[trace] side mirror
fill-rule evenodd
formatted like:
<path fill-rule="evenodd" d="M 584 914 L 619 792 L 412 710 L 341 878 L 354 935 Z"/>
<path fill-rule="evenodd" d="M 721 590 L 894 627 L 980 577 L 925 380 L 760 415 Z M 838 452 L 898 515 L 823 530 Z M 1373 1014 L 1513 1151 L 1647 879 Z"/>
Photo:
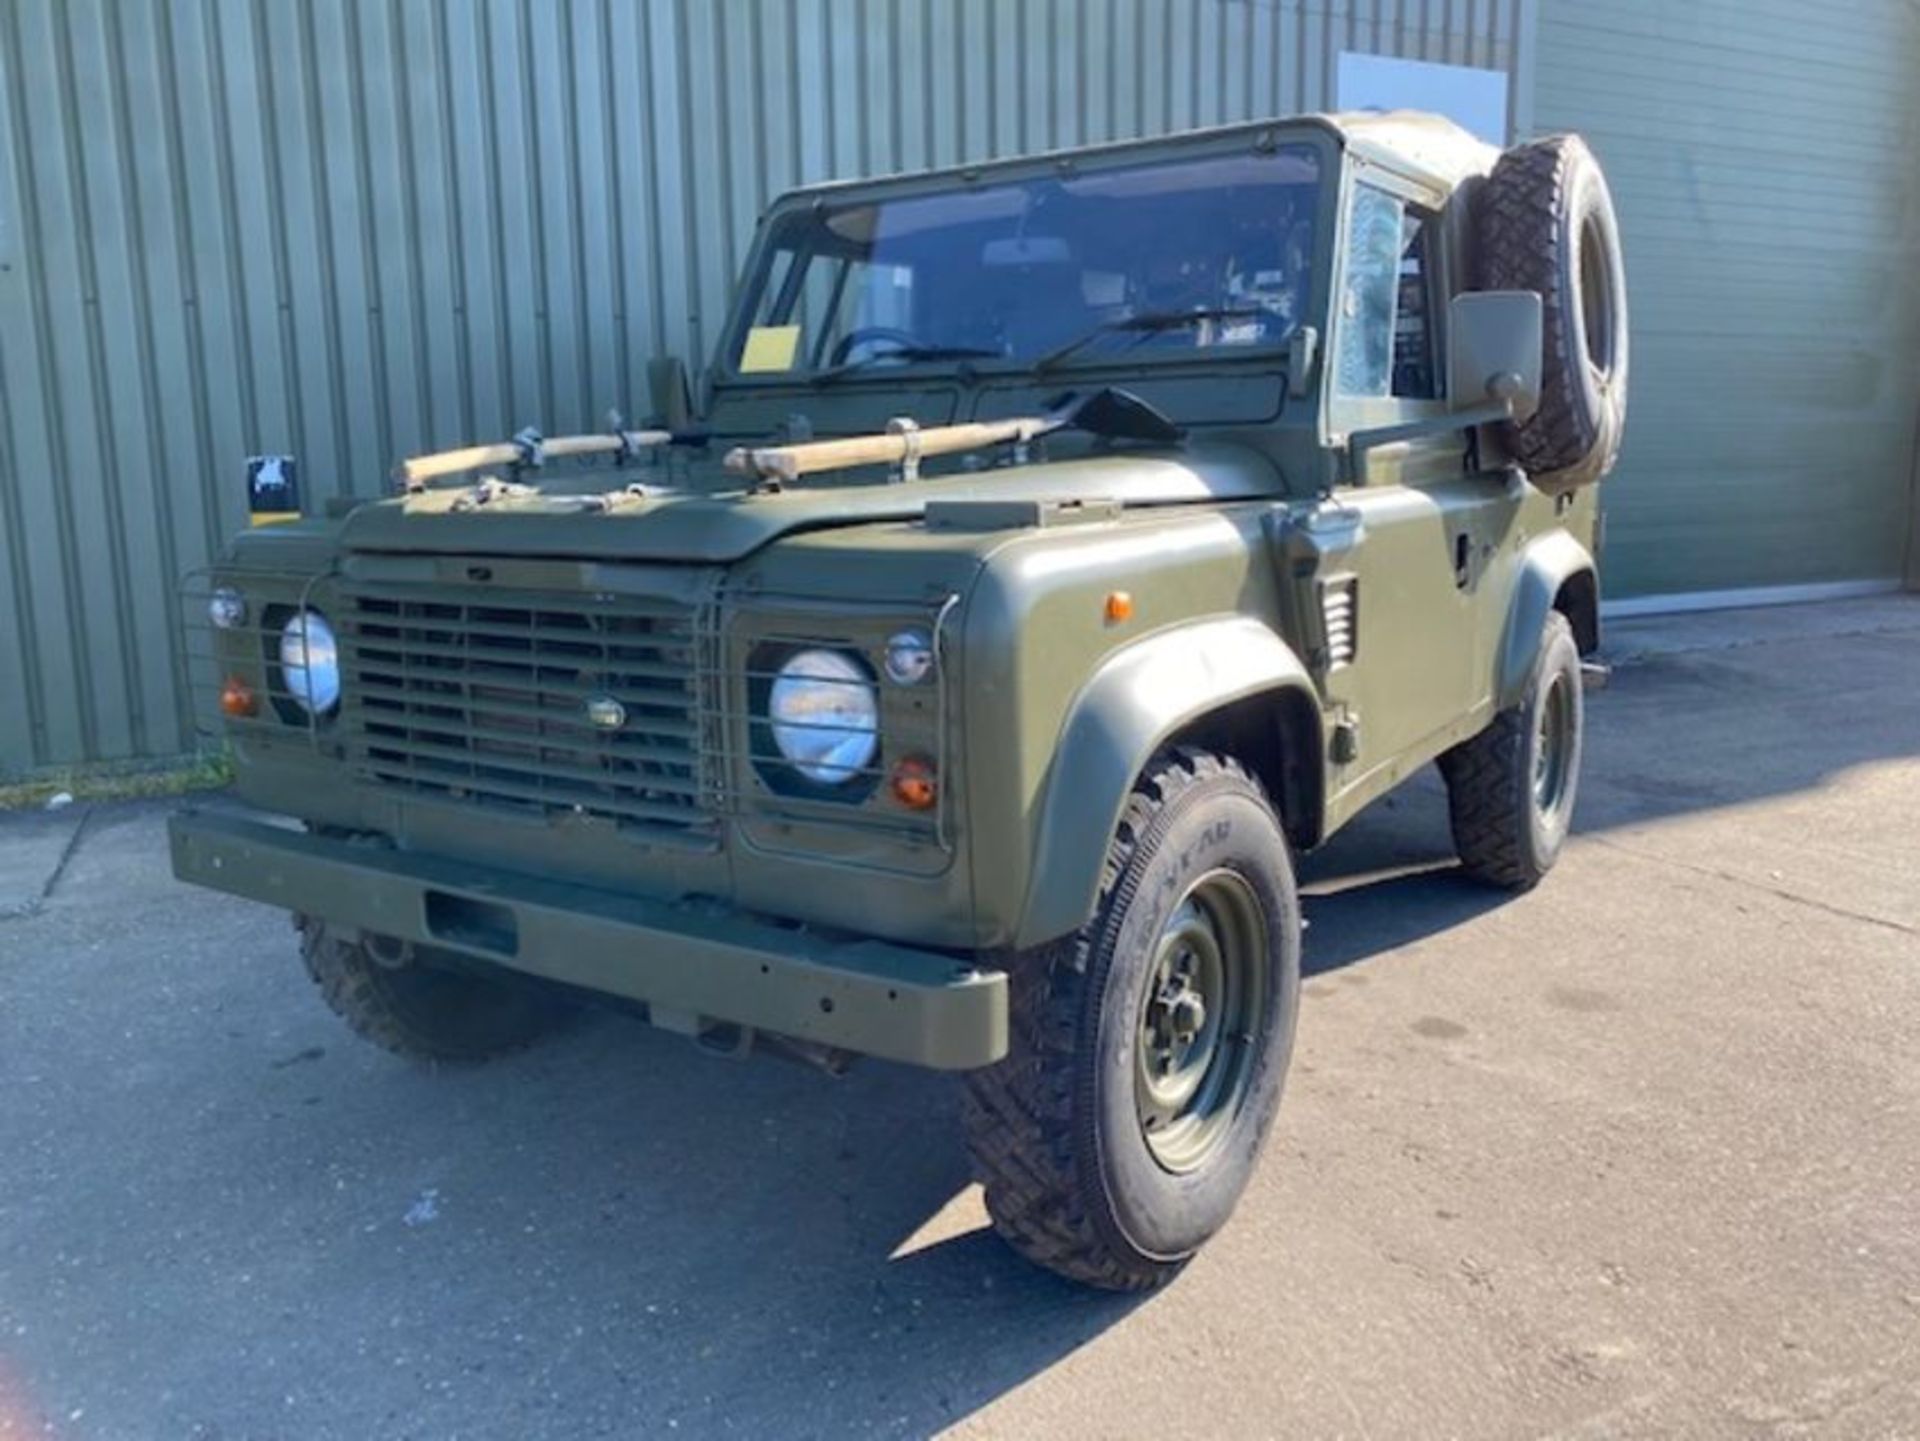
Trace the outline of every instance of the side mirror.
<path fill-rule="evenodd" d="M 693 404 L 686 367 L 679 357 L 652 358 L 648 363 L 648 383 L 654 415 L 664 427 L 676 433 L 689 430 L 692 426 Z"/>
<path fill-rule="evenodd" d="M 1448 394 L 1454 407 L 1465 408 L 1496 402 L 1509 403 L 1511 419 L 1526 420 L 1535 413 L 1540 399 L 1543 359 L 1543 309 L 1541 297 L 1533 291 L 1485 291 L 1456 294 L 1451 303 L 1448 320 Z"/>

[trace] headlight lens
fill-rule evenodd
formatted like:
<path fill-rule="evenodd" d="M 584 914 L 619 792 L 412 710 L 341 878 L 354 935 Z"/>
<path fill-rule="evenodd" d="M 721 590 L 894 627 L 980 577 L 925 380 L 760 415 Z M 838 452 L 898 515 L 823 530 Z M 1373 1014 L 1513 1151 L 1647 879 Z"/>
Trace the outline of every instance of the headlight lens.
<path fill-rule="evenodd" d="M 878 702 L 870 676 L 861 663 L 845 652 L 811 648 L 794 654 L 781 665 L 768 696 L 768 718 L 773 738 L 782 756 L 806 779 L 826 786 L 844 783 L 872 763 L 878 748 Z"/>
<path fill-rule="evenodd" d="M 288 621 L 281 634 L 279 649 L 280 664 L 288 694 L 310 715 L 320 715 L 331 711 L 340 700 L 341 686 L 337 642 L 329 624 L 317 611 L 304 610 Z"/>

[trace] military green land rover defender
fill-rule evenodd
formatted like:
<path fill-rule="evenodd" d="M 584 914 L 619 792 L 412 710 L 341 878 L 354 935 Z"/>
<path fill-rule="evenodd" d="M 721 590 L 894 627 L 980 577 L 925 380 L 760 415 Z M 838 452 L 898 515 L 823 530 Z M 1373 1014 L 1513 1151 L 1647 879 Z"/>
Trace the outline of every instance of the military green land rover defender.
<path fill-rule="evenodd" d="M 1628 354 L 1621 255 L 1604 179 L 1575 136 L 1495 150 L 1430 116 L 1368 114 L 1275 121 L 787 194 L 760 223 L 722 342 L 696 387 L 675 364 L 656 367 L 653 429 L 489 444 L 403 462 L 390 495 L 244 533 L 195 584 L 203 687 L 248 801 L 301 825 L 189 812 L 171 828 L 179 877 L 290 909 L 322 996 L 366 1037 L 413 1056 L 474 1059 L 526 1043 L 581 992 L 614 998 L 718 1050 L 767 1048 L 836 1068 L 862 1054 L 964 1073 L 965 1130 L 995 1225 L 1038 1263 L 1103 1288 L 1165 1281 L 1226 1221 L 1276 1112 L 1299 1009 L 1302 922 L 1291 862 L 1413 772 L 1438 762 L 1465 871 L 1516 890 L 1542 878 L 1565 840 L 1581 762 L 1583 655 L 1597 648 L 1596 487 L 1620 444 Z"/>

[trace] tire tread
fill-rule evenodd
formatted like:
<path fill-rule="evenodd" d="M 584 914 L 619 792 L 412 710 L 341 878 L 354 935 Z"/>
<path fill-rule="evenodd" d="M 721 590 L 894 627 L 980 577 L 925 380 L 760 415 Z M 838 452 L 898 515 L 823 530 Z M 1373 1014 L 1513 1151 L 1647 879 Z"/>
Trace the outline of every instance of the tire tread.
<path fill-rule="evenodd" d="M 1590 152 L 1577 135 L 1555 135 L 1513 147 L 1501 156 L 1484 186 L 1476 207 L 1477 239 L 1475 287 L 1484 290 L 1529 290 L 1540 294 L 1543 307 L 1545 378 L 1540 406 L 1528 420 L 1507 425 L 1513 457 L 1538 480 L 1550 483 L 1562 472 L 1585 480 L 1599 449 L 1607 444 L 1605 418 L 1569 401 L 1573 385 L 1557 383 L 1554 377 L 1574 374 L 1588 363 L 1566 318 L 1579 299 L 1564 292 L 1578 281 L 1566 253 L 1571 236 L 1557 220 L 1568 206 L 1574 166 L 1591 163 Z"/>
<path fill-rule="evenodd" d="M 965 1076 L 962 1114 L 968 1145 L 995 1229 L 1013 1249 L 1037 1264 L 1081 1283 L 1113 1291 L 1143 1291 L 1166 1283 L 1185 1262 L 1140 1256 L 1102 1226 L 1085 1188 L 1099 1183 L 1082 1172 L 1079 1162 L 1088 1149 L 1076 1118 L 1086 1113 L 1092 1081 L 1074 1066 L 1089 1005 L 1088 980 L 1091 958 L 1106 929 L 1123 914 L 1137 873 L 1130 864 L 1154 821 L 1201 781 L 1232 776 L 1266 801 L 1265 793 L 1238 761 L 1185 747 L 1159 756 L 1132 790 L 1106 857 L 1093 919 L 1077 934 L 1016 957 L 1010 973 L 1010 1046 L 1007 1058 Z"/>
<path fill-rule="evenodd" d="M 1521 762 L 1531 720 L 1525 702 L 1501 711 L 1485 729 L 1442 755 L 1439 764 L 1447 789 L 1450 825 L 1455 847 L 1464 870 L 1475 879 L 1508 889 L 1528 889 L 1542 878 L 1521 840 L 1534 803 Z M 1545 658 L 1561 633 L 1572 643 L 1572 628 L 1566 616 L 1556 610 L 1548 615 L 1539 654 Z"/>
<path fill-rule="evenodd" d="M 452 1026 L 432 1027 L 409 1018 L 381 981 L 385 972 L 358 941 L 349 941 L 318 920 L 300 915 L 294 920 L 300 936 L 300 958 L 324 1001 L 357 1035 L 390 1052 L 411 1059 L 445 1063 L 473 1063 L 517 1052 L 530 1046 L 547 1028 L 540 1010 L 531 1007 L 517 1024 L 497 1025 L 488 1032 L 460 1035 Z M 482 980 L 470 980 L 472 986 L 486 985 Z"/>

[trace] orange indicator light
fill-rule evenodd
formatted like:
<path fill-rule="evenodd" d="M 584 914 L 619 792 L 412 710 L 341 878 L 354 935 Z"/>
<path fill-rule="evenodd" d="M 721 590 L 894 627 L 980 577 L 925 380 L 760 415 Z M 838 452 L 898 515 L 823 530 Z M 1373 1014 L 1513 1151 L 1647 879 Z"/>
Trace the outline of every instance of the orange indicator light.
<path fill-rule="evenodd" d="M 1131 619 L 1134 613 L 1134 600 L 1129 592 L 1115 590 L 1107 595 L 1105 603 L 1105 617 L 1108 623 L 1115 624 Z"/>
<path fill-rule="evenodd" d="M 891 783 L 894 796 L 902 805 L 915 810 L 931 809 L 937 801 L 938 791 L 932 763 L 923 757 L 909 756 L 898 762 L 894 769 Z"/>
<path fill-rule="evenodd" d="M 221 691 L 220 704 L 222 712 L 229 717 L 245 718 L 257 715 L 258 701 L 254 690 L 237 676 L 228 676 Z"/>

